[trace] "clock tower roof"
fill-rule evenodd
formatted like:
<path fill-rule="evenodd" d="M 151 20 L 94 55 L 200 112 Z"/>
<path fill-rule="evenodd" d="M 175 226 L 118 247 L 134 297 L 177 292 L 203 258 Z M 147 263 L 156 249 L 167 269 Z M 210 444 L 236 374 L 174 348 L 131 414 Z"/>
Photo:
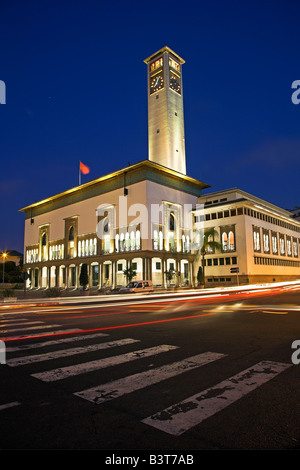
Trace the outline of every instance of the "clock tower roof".
<path fill-rule="evenodd" d="M 146 59 L 143 61 L 147 64 L 153 60 L 156 56 L 165 52 L 167 52 L 171 54 L 182 64 L 186 63 L 185 62 L 180 56 L 171 49 L 169 47 L 165 46 L 165 47 L 156 52 Z"/>

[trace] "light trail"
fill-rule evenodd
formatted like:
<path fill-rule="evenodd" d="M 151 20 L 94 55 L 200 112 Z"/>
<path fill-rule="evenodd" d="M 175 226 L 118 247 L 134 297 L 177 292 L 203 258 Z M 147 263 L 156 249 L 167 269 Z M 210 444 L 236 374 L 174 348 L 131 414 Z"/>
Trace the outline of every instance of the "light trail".
<path fill-rule="evenodd" d="M 133 327 L 149 325 L 160 323 L 170 322 L 184 320 L 193 319 L 208 316 L 216 315 L 215 311 L 210 313 L 203 313 L 196 315 L 181 317 L 164 319 L 162 320 L 157 320 L 146 322 L 135 323 L 131 324 L 127 324 L 112 326 L 103 327 L 99 328 L 82 330 L 77 330 L 66 332 L 46 334 L 39 335 L 25 336 L 10 338 L 1 338 L 1 340 L 6 342 L 9 341 L 16 341 L 37 338 L 53 336 L 59 336 L 67 334 L 67 335 L 76 334 L 88 333 L 92 332 L 109 330 L 114 329 L 119 329 Z"/>

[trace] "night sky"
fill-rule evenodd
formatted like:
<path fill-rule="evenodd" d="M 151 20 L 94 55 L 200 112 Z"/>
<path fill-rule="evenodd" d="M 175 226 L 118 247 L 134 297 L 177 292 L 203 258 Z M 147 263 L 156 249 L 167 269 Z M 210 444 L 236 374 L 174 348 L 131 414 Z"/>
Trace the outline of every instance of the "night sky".
<path fill-rule="evenodd" d="M 148 158 L 147 125 L 147 69 L 143 60 L 164 46 L 168 46 L 184 58 L 183 73 L 187 174 L 212 186 L 211 191 L 237 187 L 288 210 L 300 204 L 299 186 L 300 176 L 300 106 L 292 103 L 292 81 L 300 80 L 299 59 L 299 1 L 202 1 L 151 1 L 33 0 L 0 0 L 1 22 L 0 34 L 1 46 L 0 79 L 6 83 L 6 104 L 0 106 L 1 169 L 0 186 L 1 219 L 0 250 L 17 250 L 23 252 L 23 236 L 24 216 L 18 209 L 52 195 L 78 185 L 78 168 L 80 160 L 91 168 L 90 174 L 81 177 L 83 183 Z"/>

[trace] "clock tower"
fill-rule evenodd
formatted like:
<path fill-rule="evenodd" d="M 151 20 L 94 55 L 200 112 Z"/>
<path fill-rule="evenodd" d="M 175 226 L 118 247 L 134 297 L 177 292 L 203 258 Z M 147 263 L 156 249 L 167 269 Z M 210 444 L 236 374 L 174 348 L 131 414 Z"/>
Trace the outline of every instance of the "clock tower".
<path fill-rule="evenodd" d="M 184 132 L 184 118 L 183 105 L 182 82 L 182 64 L 184 64 L 184 60 L 168 47 L 164 48 L 152 55 L 144 61 L 147 65 L 148 87 L 148 159 L 171 169 L 186 175 L 185 139 Z"/>

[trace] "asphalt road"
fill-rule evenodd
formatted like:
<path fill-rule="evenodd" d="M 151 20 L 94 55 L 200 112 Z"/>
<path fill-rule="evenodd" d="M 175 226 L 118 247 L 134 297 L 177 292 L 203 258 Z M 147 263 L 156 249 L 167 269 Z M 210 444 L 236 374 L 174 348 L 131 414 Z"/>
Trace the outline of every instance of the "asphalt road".
<path fill-rule="evenodd" d="M 175 455 L 175 460 L 185 453 L 194 456 L 194 463 L 200 450 L 298 450 L 300 442 L 300 368 L 295 340 L 300 340 L 300 292 L 296 286 L 291 290 L 282 289 L 220 294 L 213 292 L 204 297 L 146 296 L 142 299 L 110 297 L 94 304 L 90 299 L 62 303 L 56 302 L 10 306 L 2 305 L 0 309 L 0 337 L 5 355 L 5 364 L 0 365 L 1 382 L 0 399 L 0 449 L 101 449 L 102 461 L 124 455 L 135 457 L 141 449 L 146 451 L 145 465 L 149 455 Z M 124 463 L 136 467 L 141 466 L 141 461 L 137 464 L 129 461 Z"/>

